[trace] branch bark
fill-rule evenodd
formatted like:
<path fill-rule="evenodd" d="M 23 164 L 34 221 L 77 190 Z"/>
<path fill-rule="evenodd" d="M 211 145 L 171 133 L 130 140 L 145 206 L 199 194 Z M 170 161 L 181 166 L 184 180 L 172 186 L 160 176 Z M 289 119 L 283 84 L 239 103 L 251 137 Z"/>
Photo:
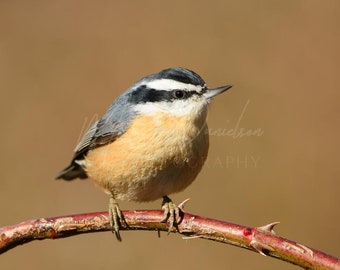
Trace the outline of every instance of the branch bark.
<path fill-rule="evenodd" d="M 295 242 L 274 235 L 273 227 L 279 223 L 275 222 L 261 227 L 253 228 L 234 224 L 187 213 L 183 213 L 180 223 L 178 225 L 178 231 L 174 230 L 172 232 L 178 232 L 186 238 L 201 238 L 233 245 L 276 258 L 309 269 L 340 269 L 340 260 L 337 258 Z M 109 223 L 107 212 L 98 212 L 94 213 L 90 213 L 38 219 L 24 222 L 16 225 L 0 228 L 0 254 L 5 252 L 15 247 L 29 242 L 34 240 L 53 239 L 63 238 L 85 233 L 107 231 L 111 230 Z M 160 222 L 163 218 L 163 211 L 159 210 L 139 210 L 137 211 L 123 211 L 127 225 L 122 225 L 121 230 L 145 230 L 168 231 L 167 224 Z"/>

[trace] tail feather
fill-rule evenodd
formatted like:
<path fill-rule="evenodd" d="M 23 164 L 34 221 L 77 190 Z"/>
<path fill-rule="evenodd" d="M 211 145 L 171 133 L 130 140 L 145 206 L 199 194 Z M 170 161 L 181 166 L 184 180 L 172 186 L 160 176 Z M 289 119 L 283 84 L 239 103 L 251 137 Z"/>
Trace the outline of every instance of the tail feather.
<path fill-rule="evenodd" d="M 61 179 L 69 181 L 77 178 L 84 179 L 88 177 L 82 166 L 74 162 L 72 162 L 69 166 L 57 174 L 56 179 Z"/>

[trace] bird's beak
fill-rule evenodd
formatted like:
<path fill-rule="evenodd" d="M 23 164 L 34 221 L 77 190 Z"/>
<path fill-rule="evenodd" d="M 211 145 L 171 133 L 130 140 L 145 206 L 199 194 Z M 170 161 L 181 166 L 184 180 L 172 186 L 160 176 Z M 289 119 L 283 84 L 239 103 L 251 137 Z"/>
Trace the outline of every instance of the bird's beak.
<path fill-rule="evenodd" d="M 212 98 L 213 97 L 226 91 L 232 87 L 232 85 L 225 85 L 227 86 L 222 86 L 214 88 L 209 89 L 209 87 L 203 95 L 206 99 Z"/>

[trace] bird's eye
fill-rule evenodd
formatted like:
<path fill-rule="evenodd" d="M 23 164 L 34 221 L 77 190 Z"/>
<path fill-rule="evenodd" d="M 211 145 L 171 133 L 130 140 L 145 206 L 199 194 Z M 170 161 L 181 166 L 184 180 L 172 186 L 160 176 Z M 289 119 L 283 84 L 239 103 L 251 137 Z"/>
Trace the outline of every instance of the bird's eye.
<path fill-rule="evenodd" d="M 181 90 L 174 90 L 174 92 L 173 93 L 175 98 L 180 99 L 184 98 L 185 96 L 185 92 Z"/>

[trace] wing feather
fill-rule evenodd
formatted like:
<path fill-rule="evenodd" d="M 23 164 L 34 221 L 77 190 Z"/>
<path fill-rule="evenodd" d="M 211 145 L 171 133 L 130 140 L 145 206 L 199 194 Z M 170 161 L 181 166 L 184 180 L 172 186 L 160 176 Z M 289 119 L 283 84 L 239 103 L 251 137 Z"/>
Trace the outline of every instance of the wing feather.
<path fill-rule="evenodd" d="M 95 148 L 112 142 L 124 133 L 133 118 L 136 114 L 126 105 L 129 92 L 124 95 L 120 96 L 110 107 L 103 117 L 92 125 L 83 137 L 74 150 L 74 156 L 70 165 L 57 175 L 57 179 L 72 180 L 76 178 L 80 178 L 82 179 L 87 178 L 85 170 L 85 157 L 87 152 Z"/>

